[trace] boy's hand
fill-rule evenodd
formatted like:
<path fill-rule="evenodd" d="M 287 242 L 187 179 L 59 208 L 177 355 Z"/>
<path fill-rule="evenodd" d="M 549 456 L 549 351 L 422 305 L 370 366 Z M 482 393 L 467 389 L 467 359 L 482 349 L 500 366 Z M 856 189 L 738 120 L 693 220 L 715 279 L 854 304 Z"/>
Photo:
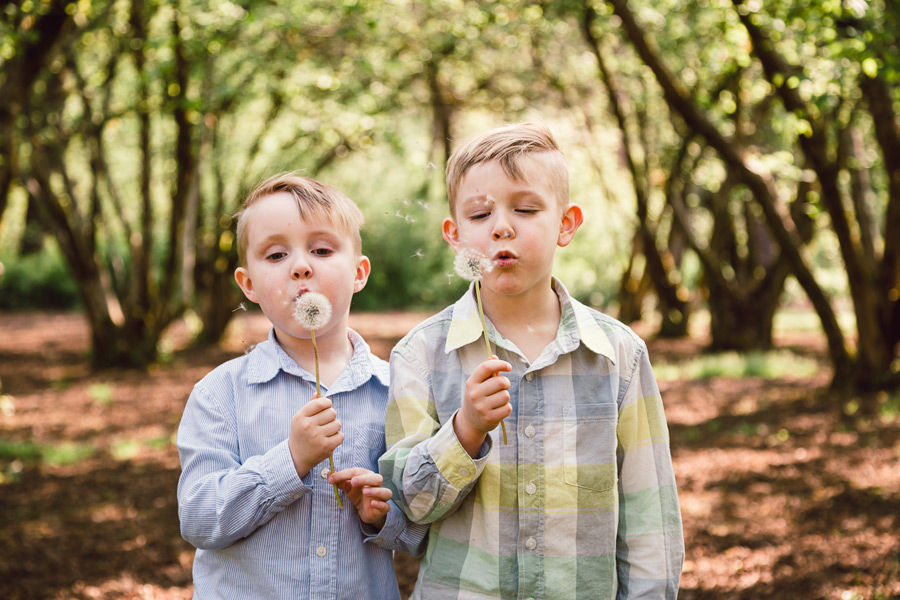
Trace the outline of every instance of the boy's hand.
<path fill-rule="evenodd" d="M 329 475 L 328 479 L 329 483 L 336 484 L 354 504 L 362 521 L 373 525 L 380 530 L 383 526 L 390 508 L 388 501 L 392 496 L 392 490 L 382 487 L 383 477 L 379 474 L 367 469 L 359 467 L 354 467 L 335 472 Z"/>
<path fill-rule="evenodd" d="M 512 367 L 508 362 L 500 360 L 495 355 L 489 360 L 481 363 L 467 380 L 462 406 L 455 419 L 454 426 L 457 436 L 463 446 L 472 457 L 476 456 L 487 434 L 498 426 L 501 420 L 509 416 L 512 411 L 509 392 L 510 382 L 507 378 L 498 374 L 501 371 L 511 371 Z"/>
<path fill-rule="evenodd" d="M 340 422 L 329 398 L 320 398 L 315 394 L 312 399 L 297 412 L 292 418 L 288 444 L 298 476 L 303 477 L 316 465 L 327 458 L 344 440 Z"/>

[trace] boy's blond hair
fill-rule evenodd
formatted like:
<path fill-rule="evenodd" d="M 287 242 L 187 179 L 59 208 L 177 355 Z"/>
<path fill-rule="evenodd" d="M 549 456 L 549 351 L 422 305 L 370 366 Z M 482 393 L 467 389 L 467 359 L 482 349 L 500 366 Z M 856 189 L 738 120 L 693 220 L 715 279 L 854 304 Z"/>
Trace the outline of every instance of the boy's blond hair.
<path fill-rule="evenodd" d="M 308 221 L 324 220 L 330 222 L 345 232 L 351 239 L 356 255 L 361 256 L 361 244 L 360 229 L 364 222 L 364 217 L 356 204 L 338 190 L 316 180 L 291 173 L 286 173 L 271 177 L 260 183 L 249 193 L 239 212 L 235 215 L 237 219 L 237 228 L 238 256 L 241 265 L 246 265 L 247 236 L 246 229 L 248 217 L 248 209 L 262 198 L 275 194 L 285 192 L 290 194 L 296 199 L 301 219 Z"/>
<path fill-rule="evenodd" d="M 507 175 L 512 179 L 518 180 L 527 179 L 527 173 L 523 173 L 519 161 L 524 156 L 531 156 L 540 159 L 549 172 L 551 185 L 560 207 L 567 206 L 569 197 L 568 168 L 564 157 L 550 131 L 546 126 L 538 123 L 527 122 L 518 124 L 504 125 L 487 131 L 475 137 L 453 152 L 448 162 L 446 170 L 446 182 L 451 215 L 454 214 L 455 202 L 460 183 L 469 169 L 476 165 L 484 162 L 497 161 Z"/>

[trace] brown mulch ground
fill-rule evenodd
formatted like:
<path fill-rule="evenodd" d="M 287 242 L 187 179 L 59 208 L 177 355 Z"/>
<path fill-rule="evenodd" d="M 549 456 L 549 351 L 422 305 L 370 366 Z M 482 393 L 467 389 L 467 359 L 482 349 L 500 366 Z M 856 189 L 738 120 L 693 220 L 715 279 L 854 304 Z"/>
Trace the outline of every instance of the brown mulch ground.
<path fill-rule="evenodd" d="M 216 365 L 265 336 L 266 327 L 257 314 L 237 317 L 221 349 L 175 353 L 171 362 L 145 372 L 119 370 L 91 373 L 86 363 L 87 329 L 81 316 L 55 313 L 0 314 L 0 598 L 141 598 L 175 599 L 190 598 L 192 547 L 180 538 L 174 492 L 180 468 L 172 439 L 192 384 Z M 757 378 L 662 382 L 684 519 L 687 553 L 680 597 L 689 599 L 824 598 L 900 598 L 898 515 L 900 511 L 900 418 L 865 416 L 865 410 L 848 417 L 844 408 L 849 400 L 827 391 L 828 372 L 811 377 Z M 392 344 L 424 315 L 419 314 L 353 315 L 351 325 L 365 336 L 377 354 L 385 358 Z M 703 345 L 695 339 L 673 342 L 651 341 L 651 359 L 673 361 L 696 355 Z M 404 556 L 396 560 L 401 587 L 408 595 L 415 578 L 416 562 Z M 816 340 L 781 340 L 820 360 L 822 351 Z M 184 332 L 174 332 L 176 348 L 184 339 Z"/>

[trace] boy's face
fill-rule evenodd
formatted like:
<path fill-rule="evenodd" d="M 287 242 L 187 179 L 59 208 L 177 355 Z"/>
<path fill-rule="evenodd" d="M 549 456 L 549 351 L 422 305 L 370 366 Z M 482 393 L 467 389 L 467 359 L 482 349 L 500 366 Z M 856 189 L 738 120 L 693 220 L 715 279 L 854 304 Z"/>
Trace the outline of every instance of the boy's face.
<path fill-rule="evenodd" d="M 549 286 L 556 247 L 568 245 L 582 221 L 582 211 L 577 205 L 561 206 L 554 190 L 546 167 L 540 157 L 526 156 L 520 160 L 521 171 L 528 180 L 512 180 L 496 161 L 480 163 L 470 168 L 461 181 L 457 192 L 454 214 L 443 222 L 444 239 L 458 252 L 466 248 L 476 249 L 492 261 L 494 269 L 484 275 L 482 282 L 486 295 L 523 296 Z"/>
<path fill-rule="evenodd" d="M 295 198 L 290 193 L 280 192 L 260 199 L 248 209 L 246 265 L 235 270 L 235 279 L 248 299 L 259 304 L 263 312 L 275 327 L 279 340 L 284 336 L 308 339 L 310 335 L 308 330 L 293 318 L 294 300 L 307 291 L 317 292 L 327 297 L 332 306 L 332 316 L 328 324 L 316 330 L 317 339 L 332 333 L 345 336 L 350 303 L 353 295 L 364 287 L 370 271 L 370 263 L 366 257 L 356 255 L 350 236 L 329 221 L 306 221 L 301 218 Z"/>

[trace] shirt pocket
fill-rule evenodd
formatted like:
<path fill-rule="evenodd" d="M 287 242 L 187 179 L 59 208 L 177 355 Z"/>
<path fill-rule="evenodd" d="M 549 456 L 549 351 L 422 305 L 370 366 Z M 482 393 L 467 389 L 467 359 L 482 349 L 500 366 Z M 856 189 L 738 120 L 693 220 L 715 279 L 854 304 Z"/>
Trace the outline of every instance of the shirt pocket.
<path fill-rule="evenodd" d="M 563 407 L 563 447 L 564 481 L 570 485 L 594 491 L 607 491 L 615 487 L 617 482 L 616 431 L 618 411 L 615 404 L 577 404 Z"/>
<path fill-rule="evenodd" d="M 352 450 L 351 454 L 353 462 L 350 466 L 366 468 L 378 473 L 378 459 L 385 451 L 385 444 L 384 431 L 379 429 L 362 426 L 360 427 L 354 427 L 350 432 L 349 439 L 345 440 L 345 444 L 349 442 Z"/>

